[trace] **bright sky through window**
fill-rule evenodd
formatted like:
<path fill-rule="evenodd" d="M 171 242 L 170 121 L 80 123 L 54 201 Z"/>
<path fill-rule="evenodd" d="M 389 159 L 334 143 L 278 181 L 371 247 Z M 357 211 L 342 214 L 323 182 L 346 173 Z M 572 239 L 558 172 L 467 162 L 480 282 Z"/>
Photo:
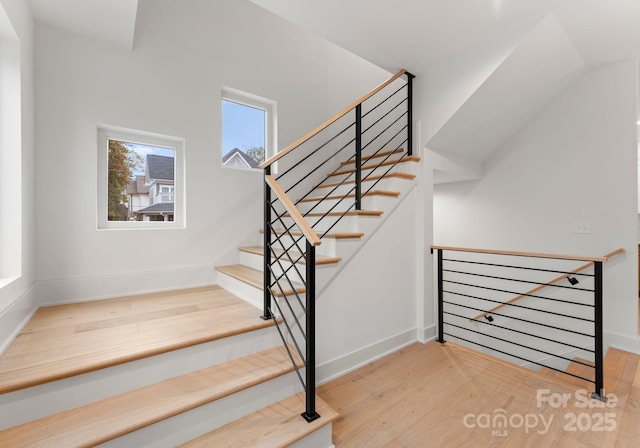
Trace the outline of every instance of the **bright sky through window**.
<path fill-rule="evenodd" d="M 237 148 L 245 152 L 249 149 L 256 147 L 265 148 L 265 110 L 252 107 L 226 100 L 222 100 L 222 112 L 223 116 L 222 137 L 222 156 L 235 148 Z"/>

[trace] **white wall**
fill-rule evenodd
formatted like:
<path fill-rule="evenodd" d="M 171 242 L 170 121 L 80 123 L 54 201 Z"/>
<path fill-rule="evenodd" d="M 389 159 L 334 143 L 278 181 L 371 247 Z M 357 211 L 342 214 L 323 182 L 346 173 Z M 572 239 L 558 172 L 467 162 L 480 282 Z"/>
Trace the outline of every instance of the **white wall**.
<path fill-rule="evenodd" d="M 12 338 L 21 322 L 25 322 L 36 307 L 32 286 L 34 279 L 34 235 L 33 166 L 34 162 L 33 73 L 33 21 L 27 5 L 23 0 L 0 0 L 0 50 L 2 62 L 2 84 L 1 88 L 2 108 L 0 114 L 1 150 L 0 163 L 0 228 L 0 306 L 0 353 Z"/>
<path fill-rule="evenodd" d="M 416 328 L 419 318 L 416 314 L 417 278 L 421 278 L 418 260 L 422 249 L 416 242 L 417 225 L 420 211 L 416 206 L 417 192 L 415 188 L 406 195 L 401 203 L 316 300 L 316 329 L 317 377 L 319 382 L 325 382 L 417 340 Z M 432 327 L 426 331 L 435 334 Z"/>
<path fill-rule="evenodd" d="M 53 303 L 194 285 L 214 282 L 212 266 L 234 252 L 238 242 L 249 235 L 257 239 L 261 220 L 262 174 L 220 167 L 221 117 L 221 89 L 224 85 L 277 101 L 279 148 L 283 148 L 387 78 L 390 74 L 320 39 L 244 0 L 207 1 L 203 0 L 148 0 L 140 2 L 133 52 L 113 47 L 44 25 L 36 26 L 37 150 L 36 180 L 38 264 L 38 292 L 41 303 Z M 96 230 L 96 127 L 99 123 L 185 138 L 187 228 L 166 230 Z"/>
<path fill-rule="evenodd" d="M 634 61 L 622 63 L 590 73 L 577 81 L 485 163 L 483 180 L 469 182 L 436 185 L 434 200 L 434 239 L 436 244 L 456 246 L 600 256 L 621 247 L 627 250 L 625 254 L 605 264 L 605 342 L 629 350 L 637 350 L 637 247 L 636 232 L 637 218 L 636 65 Z M 574 234 L 574 221 L 590 221 L 592 234 Z"/>

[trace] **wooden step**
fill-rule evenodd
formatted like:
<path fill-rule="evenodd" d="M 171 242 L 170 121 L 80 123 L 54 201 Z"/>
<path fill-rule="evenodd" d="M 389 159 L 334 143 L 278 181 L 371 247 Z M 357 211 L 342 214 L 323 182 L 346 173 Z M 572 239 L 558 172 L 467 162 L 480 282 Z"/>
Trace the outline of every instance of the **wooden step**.
<path fill-rule="evenodd" d="M 320 265 L 335 264 L 341 261 L 341 257 L 331 257 L 319 255 L 316 255 L 316 265 Z M 240 251 L 257 255 L 262 256 L 264 255 L 264 246 L 248 246 L 246 247 L 240 247 L 239 249 Z M 290 255 L 293 260 L 296 260 L 302 256 L 299 252 L 289 251 Z M 281 257 L 284 253 L 284 251 L 280 249 L 272 249 L 276 256 Z M 307 263 L 303 257 L 299 262 L 299 263 L 303 264 Z M 288 257 L 284 256 L 283 261 L 288 261 Z"/>
<path fill-rule="evenodd" d="M 322 400 L 316 396 L 316 410 L 321 417 L 308 424 L 300 415 L 305 408 L 304 394 L 300 393 L 254 413 L 185 444 L 179 446 L 179 448 L 198 448 L 227 447 L 242 448 L 247 447 L 282 448 L 287 447 L 337 419 L 339 414 Z"/>
<path fill-rule="evenodd" d="M 220 272 L 245 283 L 258 289 L 264 290 L 263 285 L 264 280 L 262 271 L 254 269 L 244 265 L 236 264 L 237 265 L 216 266 L 215 269 Z M 285 288 L 283 292 L 278 288 L 273 288 L 273 294 L 277 297 L 289 296 L 293 294 L 293 290 L 289 288 Z M 304 286 L 299 284 L 294 284 L 296 293 L 300 294 L 304 294 L 306 290 Z"/>
<path fill-rule="evenodd" d="M 256 309 L 219 286 L 196 288 L 40 308 L 11 345 L 0 357 L 0 393 L 5 393 L 121 364 L 270 326 L 272 322 L 256 319 Z M 208 325 L 194 326 L 193 321 L 210 323 Z"/>
<path fill-rule="evenodd" d="M 590 379 L 595 378 L 594 369 L 595 364 L 591 361 L 577 357 L 574 357 L 574 361 L 578 362 L 571 362 L 565 370 L 568 373 L 585 378 Z M 582 365 L 586 363 L 588 365 Z"/>
<path fill-rule="evenodd" d="M 399 149 L 380 152 L 374 155 L 364 156 L 361 157 L 362 164 L 372 159 L 377 158 L 385 157 L 391 155 L 400 153 L 404 153 L 404 148 L 399 148 Z M 346 165 L 355 163 L 355 155 L 348 160 L 341 162 L 341 165 Z"/>
<path fill-rule="evenodd" d="M 616 391 L 629 356 L 627 352 L 619 350 L 610 347 L 604 359 L 604 388 L 606 392 Z M 538 373 L 554 379 L 564 383 L 576 386 L 592 391 L 594 387 L 593 383 L 544 367 Z M 565 370 L 568 373 L 592 380 L 595 378 L 594 368 L 571 362 Z M 573 359 L 594 367 L 593 361 L 576 357 Z"/>
<path fill-rule="evenodd" d="M 408 180 L 415 180 L 416 175 L 400 172 L 390 172 L 385 174 L 375 175 L 366 176 L 366 179 L 363 177 L 362 182 L 374 181 L 379 179 L 394 178 L 398 178 Z M 315 188 L 317 189 L 334 187 L 343 184 L 350 184 L 355 183 L 355 179 L 347 179 L 347 180 L 325 183 L 324 183 Z"/>
<path fill-rule="evenodd" d="M 293 371 L 293 366 L 284 347 L 280 346 L 148 386 L 8 429 L 0 432 L 0 440 L 4 447 L 44 447 L 51 448 L 88 447 L 100 444 L 195 408 Z"/>
<path fill-rule="evenodd" d="M 381 216 L 383 213 L 383 211 L 375 210 L 350 210 L 352 211 L 340 212 L 316 212 L 308 213 L 303 216 L 308 217 L 315 217 L 330 216 L 334 217 L 347 216 Z M 288 213 L 286 213 L 281 216 L 284 217 L 290 217 Z"/>
<path fill-rule="evenodd" d="M 321 238 L 336 239 L 359 239 L 363 237 L 365 233 L 357 232 L 331 232 L 323 235 Z M 295 237 L 302 236 L 302 233 L 299 231 L 292 230 L 288 232 Z M 282 230 L 277 230 L 276 233 L 280 236 L 288 233 Z M 260 233 L 264 233 L 264 229 L 260 229 Z"/>
<path fill-rule="evenodd" d="M 405 156 L 398 161 L 398 159 L 388 160 L 383 162 L 379 164 L 373 163 L 368 165 L 362 166 L 361 170 L 366 170 L 373 169 L 379 167 L 385 166 L 392 165 L 396 163 L 415 162 L 419 162 L 421 157 L 415 156 Z M 355 167 L 347 168 L 340 170 L 335 171 L 327 174 L 327 177 L 336 176 L 338 175 L 352 173 L 356 171 Z"/>
<path fill-rule="evenodd" d="M 355 193 L 344 195 L 327 196 L 325 198 L 324 196 L 310 197 L 299 200 L 300 203 L 309 202 L 319 202 L 325 200 L 337 200 L 345 198 L 355 198 Z M 379 196 L 394 197 L 398 197 L 401 193 L 396 191 L 382 190 L 374 190 L 363 194 L 362 193 L 362 197 Z"/>

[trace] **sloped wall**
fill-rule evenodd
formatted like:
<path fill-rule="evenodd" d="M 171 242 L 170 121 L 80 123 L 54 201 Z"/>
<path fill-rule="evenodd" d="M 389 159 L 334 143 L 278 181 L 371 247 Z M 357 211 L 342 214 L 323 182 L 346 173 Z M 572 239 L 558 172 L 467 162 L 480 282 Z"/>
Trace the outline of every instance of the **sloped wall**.
<path fill-rule="evenodd" d="M 279 148 L 286 146 L 389 77 L 389 73 L 281 19 L 247 1 L 151 0 L 140 1 L 133 52 L 109 46 L 44 25 L 36 26 L 37 69 L 36 76 L 38 121 L 37 182 L 38 296 L 45 304 L 212 283 L 215 279 L 212 266 L 222 256 L 235 250 L 239 240 L 253 235 L 257 242 L 262 212 L 262 173 L 236 170 L 220 167 L 221 117 L 220 102 L 222 86 L 227 86 L 277 101 Z M 111 125 L 185 138 L 187 229 L 163 230 L 96 230 L 97 165 L 96 125 Z"/>
<path fill-rule="evenodd" d="M 622 246 L 627 253 L 605 264 L 605 342 L 629 350 L 638 350 L 637 325 L 637 298 L 636 223 L 637 217 L 636 90 L 637 78 L 635 61 L 629 61 L 589 73 L 574 83 L 547 108 L 531 121 L 484 164 L 484 177 L 478 181 L 436 185 L 434 191 L 434 239 L 437 244 L 471 247 L 601 256 Z M 590 221 L 592 234 L 574 234 L 575 221 Z"/>

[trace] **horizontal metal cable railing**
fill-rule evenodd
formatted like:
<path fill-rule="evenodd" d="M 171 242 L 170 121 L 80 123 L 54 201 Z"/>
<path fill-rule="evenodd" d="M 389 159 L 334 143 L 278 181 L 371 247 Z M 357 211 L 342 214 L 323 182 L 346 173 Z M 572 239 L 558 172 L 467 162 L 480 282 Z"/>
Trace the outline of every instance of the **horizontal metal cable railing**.
<path fill-rule="evenodd" d="M 315 247 L 322 243 L 273 177 L 265 175 L 264 278 L 264 310 L 263 319 L 273 319 L 298 377 L 306 394 L 306 409 L 302 416 L 309 422 L 319 418 L 315 408 Z M 283 217 L 286 214 L 292 217 L 293 224 L 284 226 Z M 304 378 L 301 372 L 300 363 L 305 369 Z M 304 264 L 304 273 L 299 267 Z"/>
<path fill-rule="evenodd" d="M 399 164 L 412 159 L 412 75 L 403 70 L 261 165 L 265 172 L 264 209 L 264 319 L 274 319 L 297 374 L 306 393 L 306 410 L 302 415 L 308 422 L 319 418 L 315 406 L 315 247 L 345 216 L 362 210 L 362 198 L 373 192 L 374 187 Z M 303 203 L 312 203 L 302 214 L 299 209 Z M 314 198 L 310 195 L 321 187 L 323 192 Z M 305 368 L 303 376 L 299 365 Z"/>
<path fill-rule="evenodd" d="M 263 168 L 273 175 L 283 187 L 288 196 L 295 199 L 295 204 L 310 203 L 302 214 L 317 231 L 321 238 L 331 231 L 343 217 L 363 210 L 362 198 L 373 192 L 387 174 L 395 170 L 399 164 L 412 159 L 412 75 L 403 70 L 303 138 L 262 164 Z M 310 197 L 319 187 L 323 187 L 317 197 Z M 325 201 L 331 200 L 331 205 L 327 207 Z"/>
<path fill-rule="evenodd" d="M 442 343 L 446 340 L 459 341 L 517 363 L 551 370 L 594 384 L 593 398 L 605 400 L 603 385 L 603 263 L 624 250 L 618 250 L 603 257 L 587 257 L 433 246 L 432 251 L 437 251 L 438 293 L 438 340 Z M 590 370 L 592 375 L 584 374 Z"/>

